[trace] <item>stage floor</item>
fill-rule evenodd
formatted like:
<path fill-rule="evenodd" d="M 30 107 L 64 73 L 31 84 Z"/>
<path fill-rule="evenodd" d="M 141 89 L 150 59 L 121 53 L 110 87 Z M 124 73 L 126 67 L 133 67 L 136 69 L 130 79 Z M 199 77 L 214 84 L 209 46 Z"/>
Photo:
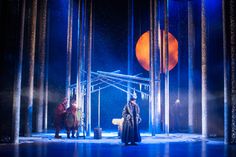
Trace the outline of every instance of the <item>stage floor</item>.
<path fill-rule="evenodd" d="M 64 157 L 62 156 L 71 157 L 85 157 L 89 156 L 94 157 L 122 157 L 120 156 L 129 157 L 190 157 L 194 156 L 199 157 L 221 157 L 225 156 L 236 157 L 236 145 L 230 146 L 224 144 L 223 139 L 218 138 L 208 139 L 202 139 L 201 135 L 195 134 L 169 134 L 169 136 L 165 134 L 159 134 L 153 137 L 148 134 L 142 133 L 142 142 L 135 146 L 125 146 L 121 142 L 116 133 L 106 132 L 102 132 L 102 139 L 93 139 L 93 135 L 90 137 L 75 139 L 67 139 L 65 133 L 62 133 L 62 139 L 54 139 L 54 133 L 47 133 L 35 134 L 31 137 L 20 137 L 20 144 L 16 145 L 12 144 L 0 144 L 0 157 Z"/>

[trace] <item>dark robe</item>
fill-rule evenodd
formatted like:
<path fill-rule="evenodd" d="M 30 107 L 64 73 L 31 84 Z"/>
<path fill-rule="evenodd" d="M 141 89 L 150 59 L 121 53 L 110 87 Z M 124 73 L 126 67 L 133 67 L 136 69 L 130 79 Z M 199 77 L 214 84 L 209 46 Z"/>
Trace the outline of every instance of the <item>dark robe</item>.
<path fill-rule="evenodd" d="M 139 106 L 137 104 L 133 105 L 129 102 L 124 108 L 122 113 L 122 117 L 124 118 L 122 129 L 122 134 L 121 138 L 122 142 L 127 144 L 127 143 L 131 142 L 132 143 L 137 142 L 141 142 L 141 139 L 139 129 L 139 124 L 141 120 L 140 115 L 139 116 L 140 111 Z"/>

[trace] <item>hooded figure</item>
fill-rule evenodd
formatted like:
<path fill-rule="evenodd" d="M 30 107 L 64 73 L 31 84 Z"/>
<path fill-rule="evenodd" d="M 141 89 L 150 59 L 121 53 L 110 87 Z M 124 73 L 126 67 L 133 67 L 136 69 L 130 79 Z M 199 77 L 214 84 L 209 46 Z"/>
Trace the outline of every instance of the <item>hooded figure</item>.
<path fill-rule="evenodd" d="M 125 146 L 126 144 L 127 146 L 130 141 L 131 145 L 136 145 L 135 141 L 136 142 L 141 142 L 141 139 L 139 129 L 139 124 L 141 121 L 140 115 L 140 111 L 139 107 L 136 103 L 136 97 L 131 97 L 130 101 L 125 105 L 123 109 L 122 116 L 124 119 L 123 123 L 121 139 L 124 144 L 125 142 Z"/>

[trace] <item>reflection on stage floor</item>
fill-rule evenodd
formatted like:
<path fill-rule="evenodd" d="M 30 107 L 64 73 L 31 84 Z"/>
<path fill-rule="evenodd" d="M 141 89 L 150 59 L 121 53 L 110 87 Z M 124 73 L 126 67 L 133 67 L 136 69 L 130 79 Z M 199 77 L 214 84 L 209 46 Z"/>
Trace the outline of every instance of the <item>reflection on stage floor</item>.
<path fill-rule="evenodd" d="M 102 139 L 93 139 L 93 135 L 90 137 L 74 139 L 67 139 L 65 133 L 62 133 L 62 139 L 55 139 L 53 133 L 47 133 L 35 134 L 31 137 L 20 137 L 20 144 L 16 145 L 12 144 L 0 144 L 0 157 L 60 157 L 64 156 L 71 157 L 84 157 L 89 156 L 96 157 L 109 156 L 119 157 L 123 156 L 132 157 L 159 157 L 163 156 L 168 157 L 187 157 L 194 156 L 201 157 L 232 156 L 236 156 L 236 146 L 224 145 L 223 139 L 219 138 L 207 139 L 202 139 L 201 135 L 195 134 L 158 134 L 154 137 L 147 133 L 142 133 L 142 142 L 135 146 L 126 146 L 122 144 L 116 133 L 109 133 L 107 132 L 102 134 Z"/>

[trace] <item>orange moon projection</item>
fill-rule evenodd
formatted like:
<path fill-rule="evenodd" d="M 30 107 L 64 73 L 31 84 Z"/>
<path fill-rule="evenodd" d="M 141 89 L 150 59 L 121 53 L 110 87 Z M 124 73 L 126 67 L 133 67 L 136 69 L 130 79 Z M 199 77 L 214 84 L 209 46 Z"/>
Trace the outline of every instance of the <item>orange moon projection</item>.
<path fill-rule="evenodd" d="M 149 71 L 150 67 L 149 59 L 150 57 L 149 50 L 150 52 L 149 45 L 149 31 L 143 33 L 139 39 L 136 45 L 136 56 L 138 60 L 141 65 L 145 70 Z M 168 69 L 171 70 L 175 67 L 178 61 L 178 42 L 174 36 L 170 33 L 168 33 L 168 38 L 169 44 L 168 49 L 169 47 L 169 62 Z M 162 46 L 161 45 L 160 48 L 161 51 L 161 47 L 163 47 L 163 52 L 165 52 L 165 44 L 164 35 L 165 31 L 162 30 Z M 163 69 L 167 69 L 165 67 L 165 59 L 163 59 Z M 165 58 L 165 53 L 163 53 L 163 58 Z"/>

